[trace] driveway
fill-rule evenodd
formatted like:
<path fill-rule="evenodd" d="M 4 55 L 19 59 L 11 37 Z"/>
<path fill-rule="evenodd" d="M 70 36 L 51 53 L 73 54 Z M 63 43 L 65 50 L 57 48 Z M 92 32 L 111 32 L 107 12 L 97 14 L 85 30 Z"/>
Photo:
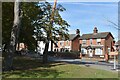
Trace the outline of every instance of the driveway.
<path fill-rule="evenodd" d="M 66 59 L 55 57 L 49 57 L 51 56 L 48 57 L 49 61 L 53 61 L 58 62 L 56 61 L 60 62 L 58 61 L 65 62 L 72 64 L 76 64 L 81 66 L 90 67 L 98 69 L 107 70 L 107 71 L 118 72 L 120 69 L 119 70 L 120 66 L 120 64 L 118 64 L 116 61 L 116 65 L 117 69 L 115 70 L 113 70 L 114 65 L 113 62 L 108 62 L 108 63 L 104 61 L 91 61 L 88 59 L 83 58 L 85 59 Z M 118 65 L 119 67 L 118 69 L 118 67 Z"/>

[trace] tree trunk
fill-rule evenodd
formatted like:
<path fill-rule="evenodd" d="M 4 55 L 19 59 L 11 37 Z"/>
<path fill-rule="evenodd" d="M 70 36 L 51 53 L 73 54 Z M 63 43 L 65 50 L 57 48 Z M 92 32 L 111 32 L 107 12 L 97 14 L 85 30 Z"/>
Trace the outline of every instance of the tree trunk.
<path fill-rule="evenodd" d="M 52 33 L 50 29 L 48 30 L 48 33 L 47 33 L 46 44 L 45 44 L 45 49 L 43 53 L 43 63 L 47 63 L 48 62 L 48 56 L 47 55 L 48 54 L 49 42 L 51 38 L 51 41 L 52 41 Z M 53 27 L 54 13 L 55 12 L 56 4 L 57 4 L 57 0 L 54 0 L 54 4 L 52 9 L 51 20 L 50 20 L 50 25 L 51 25 L 51 27 Z M 50 28 L 50 27 L 49 27 Z M 48 37 L 49 37 L 49 38 Z"/>
<path fill-rule="evenodd" d="M 47 63 L 48 61 L 48 55 L 47 57 L 49 45 L 49 41 L 47 40 L 45 45 L 45 49 L 43 53 L 43 63 Z"/>
<path fill-rule="evenodd" d="M 20 3 L 19 0 L 16 0 L 14 4 L 14 22 L 13 27 L 11 33 L 10 45 L 7 47 L 7 54 L 6 52 L 7 55 L 5 59 L 5 65 L 4 70 L 8 71 L 13 69 L 13 63 L 14 55 L 16 48 L 16 40 L 18 36 L 19 26 L 19 21 L 20 23 L 19 17 L 19 13 L 20 15 L 19 10 L 20 12 L 19 7 Z"/>

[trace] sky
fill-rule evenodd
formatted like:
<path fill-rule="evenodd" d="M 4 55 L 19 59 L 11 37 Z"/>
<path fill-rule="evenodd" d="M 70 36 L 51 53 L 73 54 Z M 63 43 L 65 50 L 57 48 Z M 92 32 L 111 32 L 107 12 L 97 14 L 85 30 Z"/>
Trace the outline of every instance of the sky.
<path fill-rule="evenodd" d="M 111 32 L 117 42 L 118 38 L 118 29 L 114 28 L 117 27 L 108 21 L 110 21 L 115 22 L 113 23 L 118 24 L 118 3 L 116 2 L 60 2 L 57 4 L 61 4 L 65 9 L 66 7 L 66 11 L 60 13 L 63 19 L 67 21 L 70 25 L 69 31 L 70 34 L 74 34 L 76 29 L 79 29 L 80 31 L 80 35 L 84 34 L 93 33 L 94 26 L 98 28 L 98 32 Z"/>
<path fill-rule="evenodd" d="M 119 2 L 120 0 L 57 0 L 57 2 Z M 48 0 L 46 1 L 52 2 L 55 0 Z"/>

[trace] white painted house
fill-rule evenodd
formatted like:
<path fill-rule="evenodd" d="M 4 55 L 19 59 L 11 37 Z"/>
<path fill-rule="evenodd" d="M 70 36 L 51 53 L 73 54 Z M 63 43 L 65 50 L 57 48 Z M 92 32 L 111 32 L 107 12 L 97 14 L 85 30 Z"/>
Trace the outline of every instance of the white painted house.
<path fill-rule="evenodd" d="M 38 41 L 38 47 L 37 48 L 39 53 L 42 54 L 43 54 L 45 47 L 45 43 L 42 41 Z M 48 51 L 51 51 L 51 42 L 50 40 L 49 45 Z"/>

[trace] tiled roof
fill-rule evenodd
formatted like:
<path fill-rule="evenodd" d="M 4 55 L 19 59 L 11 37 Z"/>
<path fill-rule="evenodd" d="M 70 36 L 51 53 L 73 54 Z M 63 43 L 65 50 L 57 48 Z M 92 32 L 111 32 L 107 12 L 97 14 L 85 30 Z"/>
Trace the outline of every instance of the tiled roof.
<path fill-rule="evenodd" d="M 69 34 L 69 40 L 72 40 L 75 36 L 76 38 L 76 34 Z"/>
<path fill-rule="evenodd" d="M 67 40 L 72 40 L 79 35 L 73 34 L 69 34 L 69 39 Z M 65 40 L 63 37 L 61 40 Z"/>
<path fill-rule="evenodd" d="M 109 33 L 113 38 L 114 40 L 114 38 L 110 32 L 102 32 L 100 33 L 94 33 L 88 34 L 84 34 L 79 38 L 82 39 L 87 39 L 100 38 L 106 38 L 108 35 Z"/>

